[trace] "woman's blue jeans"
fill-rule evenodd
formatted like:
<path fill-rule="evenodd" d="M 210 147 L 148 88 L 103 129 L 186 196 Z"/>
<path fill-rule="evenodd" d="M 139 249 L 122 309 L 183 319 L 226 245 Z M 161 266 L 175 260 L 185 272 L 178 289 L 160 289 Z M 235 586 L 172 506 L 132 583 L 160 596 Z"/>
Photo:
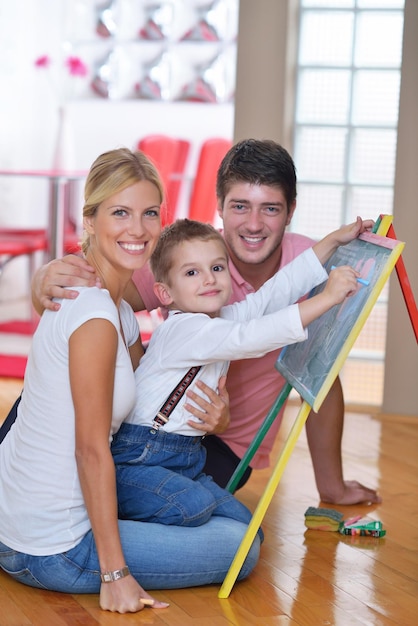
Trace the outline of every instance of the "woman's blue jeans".
<path fill-rule="evenodd" d="M 147 590 L 181 588 L 222 583 L 247 529 L 247 524 L 224 517 L 211 517 L 208 522 L 196 528 L 192 528 L 126 520 L 119 520 L 119 530 L 126 562 L 137 581 Z M 32 587 L 68 593 L 98 593 L 101 585 L 99 563 L 92 531 L 89 531 L 79 544 L 65 553 L 49 556 L 34 556 L 16 551 L 0 542 L 0 567 L 17 581 Z M 257 534 L 237 579 L 245 579 L 257 565 L 260 549 L 260 539 Z M 15 415 L 11 416 L 10 425 L 14 420 Z M 1 431 L 6 434 L 9 426 Z"/>
<path fill-rule="evenodd" d="M 207 523 L 195 528 L 173 526 L 125 520 L 119 521 L 120 536 L 127 564 L 132 574 L 143 587 L 148 590 L 192 587 L 223 582 L 233 559 L 247 529 L 247 525 L 228 518 L 212 517 Z M 78 545 L 65 553 L 49 556 L 32 556 L 15 551 L 0 542 L 0 567 L 18 581 L 29 586 L 68 593 L 98 593 L 100 589 L 100 569 L 93 535 L 90 530 Z M 259 558 L 260 541 L 257 535 L 237 579 L 243 579 L 251 573 Z"/>

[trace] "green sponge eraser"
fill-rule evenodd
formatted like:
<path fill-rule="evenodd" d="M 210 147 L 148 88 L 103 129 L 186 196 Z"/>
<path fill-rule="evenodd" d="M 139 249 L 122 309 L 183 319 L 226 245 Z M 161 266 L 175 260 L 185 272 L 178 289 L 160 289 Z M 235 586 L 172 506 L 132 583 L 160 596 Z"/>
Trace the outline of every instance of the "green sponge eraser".
<path fill-rule="evenodd" d="M 339 522 L 343 520 L 343 514 L 333 509 L 323 508 L 309 507 L 305 512 L 305 516 L 313 516 L 328 517 L 334 520 Z"/>
<path fill-rule="evenodd" d="M 319 508 L 313 507 L 309 507 L 305 512 L 305 526 L 311 529 L 325 531 L 338 531 L 343 525 L 343 514 L 333 509 Z"/>

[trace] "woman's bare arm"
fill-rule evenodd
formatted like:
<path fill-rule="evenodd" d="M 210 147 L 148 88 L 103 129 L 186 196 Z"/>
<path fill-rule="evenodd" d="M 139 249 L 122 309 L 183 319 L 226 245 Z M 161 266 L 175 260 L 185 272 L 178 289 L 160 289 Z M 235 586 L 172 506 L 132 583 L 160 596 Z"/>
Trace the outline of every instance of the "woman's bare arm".
<path fill-rule="evenodd" d="M 87 510 L 92 527 L 102 573 L 122 569 L 126 564 L 120 540 L 118 526 L 115 469 L 109 443 L 112 414 L 114 378 L 118 337 L 115 327 L 108 321 L 103 319 L 93 319 L 84 324 L 72 334 L 69 343 L 69 365 L 71 388 L 75 411 L 76 448 L 75 452 L 80 482 Z M 138 611 L 145 607 L 140 598 L 152 599 L 131 575 L 110 583 L 101 583 L 100 604 L 101 608 L 122 613 Z M 156 599 L 152 605 L 156 608 L 160 608 L 160 603 Z"/>

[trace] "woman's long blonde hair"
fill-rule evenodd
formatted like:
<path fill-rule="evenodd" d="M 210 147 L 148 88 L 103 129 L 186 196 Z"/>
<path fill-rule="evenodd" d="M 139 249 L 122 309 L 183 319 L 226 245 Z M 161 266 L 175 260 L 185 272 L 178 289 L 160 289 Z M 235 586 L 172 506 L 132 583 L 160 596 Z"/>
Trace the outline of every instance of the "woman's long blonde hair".
<path fill-rule="evenodd" d="M 157 169 L 144 153 L 140 151 L 132 151 L 127 148 L 119 148 L 101 154 L 94 162 L 91 167 L 85 183 L 84 194 L 83 218 L 93 216 L 102 202 L 122 190 L 140 181 L 148 181 L 154 184 L 160 193 L 160 204 L 164 199 L 163 184 Z M 82 244 L 83 253 L 86 254 L 90 244 L 90 236 L 84 232 Z"/>

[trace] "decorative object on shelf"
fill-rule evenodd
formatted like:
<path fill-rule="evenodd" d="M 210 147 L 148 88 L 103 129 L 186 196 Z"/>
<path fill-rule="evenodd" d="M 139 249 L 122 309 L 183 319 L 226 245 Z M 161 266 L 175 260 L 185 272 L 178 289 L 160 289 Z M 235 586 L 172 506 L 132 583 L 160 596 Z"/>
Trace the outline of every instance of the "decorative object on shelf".
<path fill-rule="evenodd" d="M 131 64 L 129 56 L 122 46 L 115 46 L 102 58 L 98 61 L 94 67 L 92 80 L 90 84 L 93 91 L 102 98 L 106 98 L 114 100 L 118 100 L 132 96 L 132 75 Z"/>
<path fill-rule="evenodd" d="M 139 34 L 140 38 L 148 40 L 164 40 L 168 38 L 174 19 L 174 7 L 172 2 L 161 2 L 146 8 L 146 20 L 144 26 L 140 29 Z"/>
<path fill-rule="evenodd" d="M 224 29 L 227 22 L 227 6 L 224 0 L 217 0 L 205 6 L 197 8 L 197 20 L 195 24 L 182 38 L 183 41 L 220 41 L 224 37 L 219 33 Z"/>
<path fill-rule="evenodd" d="M 231 58 L 226 51 L 217 55 L 207 63 L 197 66 L 195 70 L 195 77 L 183 87 L 178 100 L 186 101 L 214 103 L 230 101 L 233 97 L 234 89 L 234 68 L 231 64 Z"/>
<path fill-rule="evenodd" d="M 53 69 L 51 60 L 48 55 L 44 55 L 35 59 L 35 67 L 48 70 L 48 78 L 56 100 L 58 116 L 54 150 L 52 161 L 52 165 L 54 169 L 72 169 L 75 165 L 73 138 L 67 116 L 66 103 L 76 95 L 78 79 L 87 77 L 88 71 L 88 66 L 77 56 L 67 56 L 62 63 L 66 73 L 57 73 L 55 66 Z"/>
<path fill-rule="evenodd" d="M 58 124 L 52 163 L 53 169 L 60 170 L 70 170 L 74 169 L 76 165 L 74 143 L 67 111 L 64 105 L 58 107 Z"/>
<path fill-rule="evenodd" d="M 112 50 L 103 58 L 98 61 L 94 69 L 93 76 L 91 83 L 91 87 L 96 94 L 104 98 L 108 98 L 111 97 L 113 84 L 115 80 L 115 75 L 117 72 L 114 61 L 115 56 Z"/>
<path fill-rule="evenodd" d="M 151 100 L 169 101 L 186 100 L 196 102 L 221 103 L 232 101 L 235 85 L 235 58 L 238 21 L 239 0 L 79 0 L 90 13 L 81 19 L 74 4 L 70 2 L 73 22 L 71 39 L 66 45 L 88 57 L 92 72 L 84 84 L 84 95 L 94 95 L 103 99 L 118 100 L 136 98 Z"/>
<path fill-rule="evenodd" d="M 114 37 L 117 31 L 117 27 L 116 4 L 115 0 L 109 0 L 105 5 L 101 5 L 96 8 L 97 13 L 96 22 L 96 33 L 101 37 L 105 38 Z"/>
<path fill-rule="evenodd" d="M 65 71 L 63 75 L 60 69 L 53 65 L 51 58 L 47 55 L 39 56 L 35 61 L 35 67 L 47 70 L 51 86 L 58 104 L 61 105 L 65 102 L 73 98 L 77 93 L 78 79 L 88 76 L 88 67 L 80 57 L 71 55 L 67 56 L 62 63 Z"/>
<path fill-rule="evenodd" d="M 139 98 L 153 100 L 171 100 L 171 95 L 172 57 L 169 52 L 164 52 L 149 63 L 144 65 L 144 75 L 140 82 L 135 85 L 135 91 Z"/>

